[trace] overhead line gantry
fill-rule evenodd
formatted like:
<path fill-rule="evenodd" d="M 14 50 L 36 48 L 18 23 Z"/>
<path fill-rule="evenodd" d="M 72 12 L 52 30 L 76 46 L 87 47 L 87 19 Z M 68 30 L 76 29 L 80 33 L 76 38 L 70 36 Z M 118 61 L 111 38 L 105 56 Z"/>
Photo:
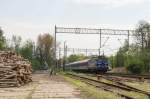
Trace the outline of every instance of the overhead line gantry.
<path fill-rule="evenodd" d="M 57 48 L 56 50 L 57 35 L 57 34 L 61 33 L 59 34 L 92 34 L 90 35 L 94 34 L 98 34 L 100 39 L 99 40 L 99 56 L 100 54 L 100 50 L 102 46 L 101 41 L 102 35 L 118 35 L 122 36 L 120 35 L 125 36 L 129 37 L 128 38 L 128 47 L 129 45 L 130 36 L 134 36 L 135 30 L 130 30 L 116 29 L 108 29 L 98 28 L 100 29 L 94 28 L 73 28 L 63 27 L 59 27 L 55 26 L 55 60 L 57 60 L 56 56 L 56 52 Z"/>

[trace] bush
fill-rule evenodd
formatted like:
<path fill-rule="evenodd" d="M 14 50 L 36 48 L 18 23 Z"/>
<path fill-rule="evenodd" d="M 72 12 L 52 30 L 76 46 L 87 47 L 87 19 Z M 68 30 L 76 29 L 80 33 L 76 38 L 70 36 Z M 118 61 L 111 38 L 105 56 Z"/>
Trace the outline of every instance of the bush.
<path fill-rule="evenodd" d="M 141 64 L 133 63 L 134 64 L 130 64 L 127 68 L 127 70 L 131 72 L 132 73 L 136 74 L 140 74 L 142 72 L 142 68 Z"/>
<path fill-rule="evenodd" d="M 40 68 L 40 62 L 36 59 L 32 59 L 31 61 L 33 70 L 39 70 Z"/>
<path fill-rule="evenodd" d="M 127 70 L 131 72 L 132 73 L 138 74 L 142 72 L 143 70 L 144 63 L 143 62 L 139 57 L 129 57 L 127 68 Z"/>

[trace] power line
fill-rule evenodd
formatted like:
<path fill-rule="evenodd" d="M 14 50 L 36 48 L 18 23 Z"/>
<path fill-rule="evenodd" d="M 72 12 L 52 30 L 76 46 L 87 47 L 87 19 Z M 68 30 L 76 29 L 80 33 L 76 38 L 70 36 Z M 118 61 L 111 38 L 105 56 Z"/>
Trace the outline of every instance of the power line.
<path fill-rule="evenodd" d="M 55 49 L 54 47 L 55 51 L 55 60 L 57 60 L 56 55 L 57 50 L 56 46 L 57 48 L 56 43 L 57 36 L 56 34 L 60 33 L 65 34 L 63 33 L 72 34 L 98 34 L 100 35 L 99 42 L 100 40 L 99 44 L 100 43 L 99 49 L 95 49 L 91 51 L 93 52 L 94 51 L 99 51 L 99 56 L 100 54 L 100 50 L 102 46 L 101 45 L 101 41 L 102 35 L 120 35 L 127 36 L 128 38 L 128 46 L 129 44 L 129 40 L 130 36 L 134 36 L 135 30 L 129 30 L 113 29 L 104 29 L 100 28 L 100 29 L 84 28 L 72 28 L 60 27 L 56 27 L 55 25 Z M 85 51 L 86 53 L 87 56 L 87 52 L 90 50 L 88 49 L 78 49 L 78 51 Z M 67 51 L 71 51 L 70 50 L 74 52 L 75 50 L 76 49 L 71 49 L 67 48 Z M 107 40 L 103 43 L 105 44 L 107 41 Z"/>
<path fill-rule="evenodd" d="M 85 28 L 69 28 L 61 27 L 57 27 L 56 30 L 57 33 L 67 33 L 72 34 L 70 33 L 77 34 L 100 34 L 100 31 L 102 35 L 128 35 L 128 31 L 131 37 L 133 34 L 134 36 L 135 30 L 128 30 L 114 29 L 99 29 Z"/>

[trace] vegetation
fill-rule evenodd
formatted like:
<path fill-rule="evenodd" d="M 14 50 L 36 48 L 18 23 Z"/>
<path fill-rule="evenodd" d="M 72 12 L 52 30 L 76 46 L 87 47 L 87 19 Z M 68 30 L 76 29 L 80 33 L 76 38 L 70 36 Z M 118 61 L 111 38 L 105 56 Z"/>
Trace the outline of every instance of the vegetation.
<path fill-rule="evenodd" d="M 140 21 L 138 24 L 134 35 L 135 35 L 134 43 L 130 45 L 129 44 L 127 40 L 126 40 L 124 44 L 118 51 L 114 56 L 110 56 L 109 59 L 113 68 L 118 67 L 125 67 L 129 72 L 134 73 L 150 73 L 150 29 L 150 23 L 149 23 L 145 21 Z M 53 36 L 47 33 L 48 34 L 39 35 L 38 40 L 37 38 L 37 43 L 33 42 L 32 40 L 28 40 L 24 42 L 22 42 L 22 38 L 19 36 L 13 35 L 12 37 L 11 44 L 8 44 L 7 40 L 5 39 L 3 30 L 0 27 L 0 50 L 12 50 L 26 58 L 30 60 L 32 64 L 34 70 L 39 69 L 46 69 L 51 68 L 52 72 L 54 69 L 55 64 L 54 53 L 54 41 Z M 62 60 L 69 63 L 70 62 L 78 61 L 88 58 L 82 54 L 76 55 L 73 54 L 68 57 L 65 57 L 59 60 L 58 59 L 58 63 L 59 67 L 61 62 L 62 64 Z"/>
<path fill-rule="evenodd" d="M 13 35 L 12 38 L 12 44 L 11 48 L 17 53 L 19 54 L 20 46 L 22 39 L 20 36 L 17 36 Z"/>
<path fill-rule="evenodd" d="M 54 49 L 53 45 L 54 41 L 53 43 L 53 38 L 50 34 L 46 33 L 48 34 L 39 35 L 37 42 L 37 44 L 31 40 L 28 40 L 24 42 L 22 42 L 22 38 L 19 36 L 13 35 L 11 40 L 11 44 L 7 44 L 10 42 L 6 42 L 6 40 L 4 36 L 3 35 L 4 33 L 2 29 L 0 27 L 0 50 L 9 50 L 14 51 L 19 54 L 20 54 L 25 58 L 29 60 L 32 64 L 33 69 L 36 70 L 41 69 L 45 69 L 52 68 L 52 67 L 54 63 L 53 60 L 54 62 L 53 47 Z"/>
<path fill-rule="evenodd" d="M 83 60 L 87 58 L 84 54 L 79 54 L 75 55 L 77 54 L 74 54 L 70 55 L 67 59 L 67 60 L 69 63 L 72 62 Z"/>
<path fill-rule="evenodd" d="M 132 45 L 128 45 L 128 41 L 125 42 L 123 47 L 120 48 L 118 52 L 117 52 L 115 56 L 110 56 L 109 59 L 114 69 L 114 67 L 123 67 L 128 68 L 126 69 L 132 73 L 150 73 L 150 60 L 149 62 L 150 58 L 150 25 L 149 23 L 144 21 L 140 21 L 137 26 L 137 27 L 136 31 L 134 35 L 135 35 L 134 43 Z"/>
<path fill-rule="evenodd" d="M 3 35 L 3 31 L 0 27 L 0 50 L 3 50 L 5 48 L 6 44 L 5 37 Z"/>
<path fill-rule="evenodd" d="M 79 80 L 76 80 L 66 76 L 62 76 L 66 79 L 65 80 L 69 82 L 73 85 L 80 89 L 82 94 L 84 95 L 82 97 L 85 99 L 122 99 L 122 97 L 120 97 L 110 92 L 104 91 L 105 90 L 100 90 L 92 86 L 88 85 L 84 83 Z"/>
<path fill-rule="evenodd" d="M 53 47 L 54 49 L 53 44 L 54 44 L 53 41 L 54 41 L 52 36 L 49 34 L 42 34 L 44 35 L 39 35 L 37 43 L 36 54 L 37 52 L 37 57 L 40 63 L 40 64 L 44 66 L 43 69 L 49 68 L 48 67 L 49 65 L 52 69 L 52 65 L 54 64 L 54 53 L 53 49 L 54 51 Z"/>

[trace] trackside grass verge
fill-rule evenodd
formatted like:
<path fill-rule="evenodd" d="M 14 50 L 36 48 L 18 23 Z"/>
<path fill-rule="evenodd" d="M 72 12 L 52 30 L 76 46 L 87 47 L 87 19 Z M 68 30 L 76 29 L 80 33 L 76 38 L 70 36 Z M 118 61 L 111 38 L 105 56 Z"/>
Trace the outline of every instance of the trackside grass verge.
<path fill-rule="evenodd" d="M 90 85 L 88 85 L 84 83 L 79 80 L 73 79 L 65 75 L 63 75 L 64 79 L 70 83 L 74 86 L 78 88 L 80 90 L 83 97 L 83 99 L 125 99 L 121 97 L 114 94 L 113 93 L 98 89 Z"/>
<path fill-rule="evenodd" d="M 121 93 L 128 96 L 134 97 L 136 99 L 149 99 L 148 96 L 141 93 L 136 92 L 132 91 L 126 91 L 114 89 L 112 90 L 117 93 Z M 80 75 L 84 77 L 88 77 L 88 78 L 97 80 L 97 78 L 95 77 L 90 76 L 92 77 L 88 76 L 84 75 L 86 74 L 77 74 L 73 73 L 73 74 L 78 75 Z M 113 81 L 111 81 L 101 78 L 100 81 L 103 82 L 111 84 L 113 84 Z M 134 88 L 139 88 L 141 90 L 143 87 L 145 90 L 150 88 L 147 86 L 147 88 L 140 85 L 139 85 Z M 135 81 L 134 83 L 130 83 L 132 84 L 136 84 Z M 148 90 L 147 92 L 149 92 Z M 146 85 L 145 84 L 145 86 L 146 86 Z M 133 87 L 134 87 L 134 86 L 133 85 Z M 138 87 L 139 86 L 141 87 Z"/>

